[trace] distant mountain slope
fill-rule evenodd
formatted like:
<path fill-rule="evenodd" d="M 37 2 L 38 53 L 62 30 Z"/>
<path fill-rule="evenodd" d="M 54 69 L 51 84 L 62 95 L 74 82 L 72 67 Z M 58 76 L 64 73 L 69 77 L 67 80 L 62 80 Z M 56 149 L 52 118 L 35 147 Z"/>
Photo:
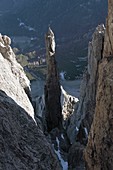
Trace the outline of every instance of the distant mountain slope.
<path fill-rule="evenodd" d="M 37 47 L 37 50 L 40 51 L 40 49 L 44 47 L 44 35 L 46 31 L 48 26 L 51 26 L 54 31 L 56 35 L 58 48 L 57 53 L 59 64 L 60 70 L 66 70 L 71 78 L 74 78 L 76 74 L 79 74 L 83 68 L 85 64 L 83 57 L 86 57 L 87 53 L 87 43 L 91 37 L 92 33 L 97 25 L 105 22 L 105 18 L 107 14 L 107 0 L 53 0 L 42 0 L 44 1 L 38 0 L 11 0 L 9 4 L 9 0 L 0 0 L 0 12 L 2 8 L 3 16 L 1 13 L 0 18 L 1 32 L 7 34 L 11 36 L 20 36 L 37 37 L 35 48 Z M 10 11 L 5 12 L 7 8 Z"/>

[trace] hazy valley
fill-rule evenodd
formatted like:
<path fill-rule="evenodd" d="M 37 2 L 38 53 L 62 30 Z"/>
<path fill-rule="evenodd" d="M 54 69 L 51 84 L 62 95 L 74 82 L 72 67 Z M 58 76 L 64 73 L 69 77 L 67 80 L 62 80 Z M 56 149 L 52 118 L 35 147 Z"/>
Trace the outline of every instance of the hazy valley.
<path fill-rule="evenodd" d="M 87 64 L 87 45 L 95 29 L 98 24 L 105 23 L 105 18 L 107 15 L 107 0 L 88 0 L 84 2 L 84 0 L 73 0 L 69 1 L 61 0 L 63 1 L 57 0 L 42 0 L 44 1 L 36 0 L 24 0 L 16 1 L 10 0 L 10 4 L 8 0 L 3 0 L 0 2 L 1 12 L 0 22 L 1 28 L 1 33 L 9 35 L 12 39 L 12 45 L 20 49 L 20 53 L 24 54 L 29 52 L 36 51 L 36 55 L 34 58 L 34 62 L 39 58 L 37 57 L 45 58 L 45 40 L 44 35 L 50 25 L 55 33 L 57 48 L 56 56 L 58 62 L 59 70 L 66 72 L 66 79 L 74 79 L 78 76 L 81 75 Z"/>

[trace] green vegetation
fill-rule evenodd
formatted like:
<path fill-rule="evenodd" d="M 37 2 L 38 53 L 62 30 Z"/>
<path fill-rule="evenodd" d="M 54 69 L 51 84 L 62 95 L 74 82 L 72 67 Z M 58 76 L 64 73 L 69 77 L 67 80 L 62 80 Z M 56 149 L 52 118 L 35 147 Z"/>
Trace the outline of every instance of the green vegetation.
<path fill-rule="evenodd" d="M 41 66 L 36 68 L 35 66 L 34 70 L 37 71 L 37 72 L 45 77 L 47 72 L 47 69 L 46 65 Z"/>
<path fill-rule="evenodd" d="M 26 55 L 20 54 L 16 56 L 17 61 L 23 66 L 21 67 L 24 67 L 28 65 L 28 57 Z"/>
<path fill-rule="evenodd" d="M 35 79 L 32 74 L 28 73 L 30 72 L 25 71 L 26 75 L 30 81 L 32 80 L 36 80 Z"/>
<path fill-rule="evenodd" d="M 40 78 L 45 79 L 46 73 L 47 72 L 46 65 L 40 65 L 36 64 L 38 63 L 38 61 L 36 61 L 37 53 L 36 55 L 36 51 L 28 52 L 30 53 L 21 54 L 18 48 L 13 48 L 14 53 L 16 54 L 16 58 L 17 60 L 21 65 L 24 69 L 26 74 L 26 75 L 30 81 L 36 79 L 36 77 Z M 35 60 L 36 62 L 35 64 Z"/>

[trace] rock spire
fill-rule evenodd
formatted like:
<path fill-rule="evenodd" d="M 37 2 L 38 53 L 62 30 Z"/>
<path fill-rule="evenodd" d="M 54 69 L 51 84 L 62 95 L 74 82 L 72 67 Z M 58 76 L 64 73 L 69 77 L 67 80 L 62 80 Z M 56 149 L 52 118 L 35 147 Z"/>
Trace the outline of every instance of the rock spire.
<path fill-rule="evenodd" d="M 49 27 L 48 34 L 47 32 L 45 40 L 46 44 L 46 53 L 47 71 L 47 75 L 45 87 L 45 99 L 46 117 L 47 127 L 48 131 L 50 131 L 54 128 L 56 127 L 60 128 L 62 125 L 62 115 L 60 99 L 61 95 L 60 83 L 59 82 L 59 77 L 57 69 L 57 64 L 55 58 L 55 39 L 54 34 L 50 28 Z"/>

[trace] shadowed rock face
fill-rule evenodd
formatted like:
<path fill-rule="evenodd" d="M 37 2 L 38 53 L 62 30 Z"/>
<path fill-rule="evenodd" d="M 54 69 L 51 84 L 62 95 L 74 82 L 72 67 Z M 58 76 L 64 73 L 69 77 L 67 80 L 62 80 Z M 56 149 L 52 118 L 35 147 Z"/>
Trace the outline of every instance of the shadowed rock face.
<path fill-rule="evenodd" d="M 103 59 L 102 59 L 100 64 L 99 65 L 99 69 L 98 74 L 99 74 L 97 91 L 96 102 L 96 106 L 94 118 L 90 133 L 87 147 L 85 151 L 85 158 L 87 166 L 87 169 L 96 170 L 102 170 L 100 169 L 108 170 L 112 170 L 113 168 L 113 68 L 113 18 L 113 0 L 108 0 L 108 16 L 106 26 L 105 40 L 104 44 Z"/>
<path fill-rule="evenodd" d="M 4 92 L 0 90 L 0 151 L 0 170 L 13 170 L 17 169 L 18 170 L 22 169 L 27 170 L 31 170 L 36 169 L 43 170 L 47 169 L 48 170 L 52 170 L 54 169 L 59 170 L 60 168 L 59 164 L 56 157 L 53 152 L 52 149 L 45 138 L 42 132 L 39 120 L 37 120 L 37 127 L 33 120 L 23 108 L 21 107 L 12 99 Z"/>
<path fill-rule="evenodd" d="M 55 58 L 55 44 L 54 35 L 51 29 L 49 27 L 49 30 L 46 36 L 46 51 L 47 69 L 47 75 L 45 87 L 45 100 L 46 114 L 46 118 L 48 131 L 49 131 L 56 127 L 60 128 L 62 124 L 62 120 L 61 105 L 60 101 L 61 93 L 60 85 L 59 80 L 58 72 L 57 70 L 57 66 Z"/>
<path fill-rule="evenodd" d="M 84 131 L 88 131 L 86 133 L 89 133 L 93 119 L 94 113 L 95 112 L 96 96 L 98 80 L 98 74 L 99 62 L 100 62 L 102 58 L 102 54 L 104 41 L 105 28 L 104 25 L 99 25 L 96 29 L 92 37 L 92 41 L 90 43 L 89 41 L 88 54 L 88 68 L 85 74 L 85 77 L 83 81 L 82 87 L 86 84 L 86 86 L 84 93 L 83 91 L 81 87 L 81 90 L 83 95 L 83 92 L 84 94 L 82 97 L 82 101 L 78 110 L 78 113 L 76 114 L 82 114 L 81 119 L 82 120 L 80 124 L 81 124 L 81 129 L 87 129 Z M 85 134 L 87 135 L 89 134 Z M 79 126 L 79 123 L 78 124 Z"/>
<path fill-rule="evenodd" d="M 33 108 L 25 91 L 26 87 L 28 89 L 30 95 L 30 90 L 29 81 L 26 76 L 24 72 L 22 67 L 17 62 L 14 54 L 10 46 L 11 41 L 9 37 L 0 35 L 0 170 L 16 170 L 14 169 L 21 170 L 19 169 L 26 170 L 53 170 L 53 169 L 57 170 L 61 169 L 58 161 L 50 145 L 47 141 L 42 131 L 41 126 L 39 119 L 35 119 L 34 112 Z"/>
<path fill-rule="evenodd" d="M 83 79 L 81 83 L 80 92 L 80 96 L 78 104 L 78 107 L 72 117 L 70 125 L 69 125 L 67 133 L 71 143 L 75 142 L 77 134 L 79 134 L 77 138 L 78 138 L 77 140 L 83 144 L 84 144 L 84 139 L 82 138 L 86 138 L 87 140 L 88 133 L 89 133 L 92 122 L 95 109 L 96 97 L 96 92 L 98 80 L 98 67 L 102 57 L 103 44 L 104 40 L 104 35 L 105 29 L 104 25 L 99 25 L 96 29 L 92 37 L 92 41 L 90 43 L 89 41 L 88 54 L 88 64 L 87 69 L 84 74 L 83 77 Z M 80 135 L 83 134 L 85 135 Z"/>
<path fill-rule="evenodd" d="M 98 73 L 99 63 L 102 59 L 102 55 L 104 39 L 105 28 L 104 25 L 99 25 L 96 29 L 92 37 L 92 40 L 93 41 L 89 42 L 88 53 L 88 64 L 87 69 L 84 74 L 83 77 L 83 79 L 81 83 L 80 91 L 80 95 L 78 105 L 75 109 L 74 113 L 70 119 L 70 123 L 67 130 L 67 134 L 70 142 L 72 145 L 69 150 L 68 160 L 70 170 L 75 168 L 76 169 L 80 168 L 81 170 L 85 169 L 85 167 L 83 159 L 83 152 L 86 145 L 87 144 L 88 136 L 91 126 L 92 123 L 95 110 L 96 98 L 97 87 L 98 81 Z"/>

